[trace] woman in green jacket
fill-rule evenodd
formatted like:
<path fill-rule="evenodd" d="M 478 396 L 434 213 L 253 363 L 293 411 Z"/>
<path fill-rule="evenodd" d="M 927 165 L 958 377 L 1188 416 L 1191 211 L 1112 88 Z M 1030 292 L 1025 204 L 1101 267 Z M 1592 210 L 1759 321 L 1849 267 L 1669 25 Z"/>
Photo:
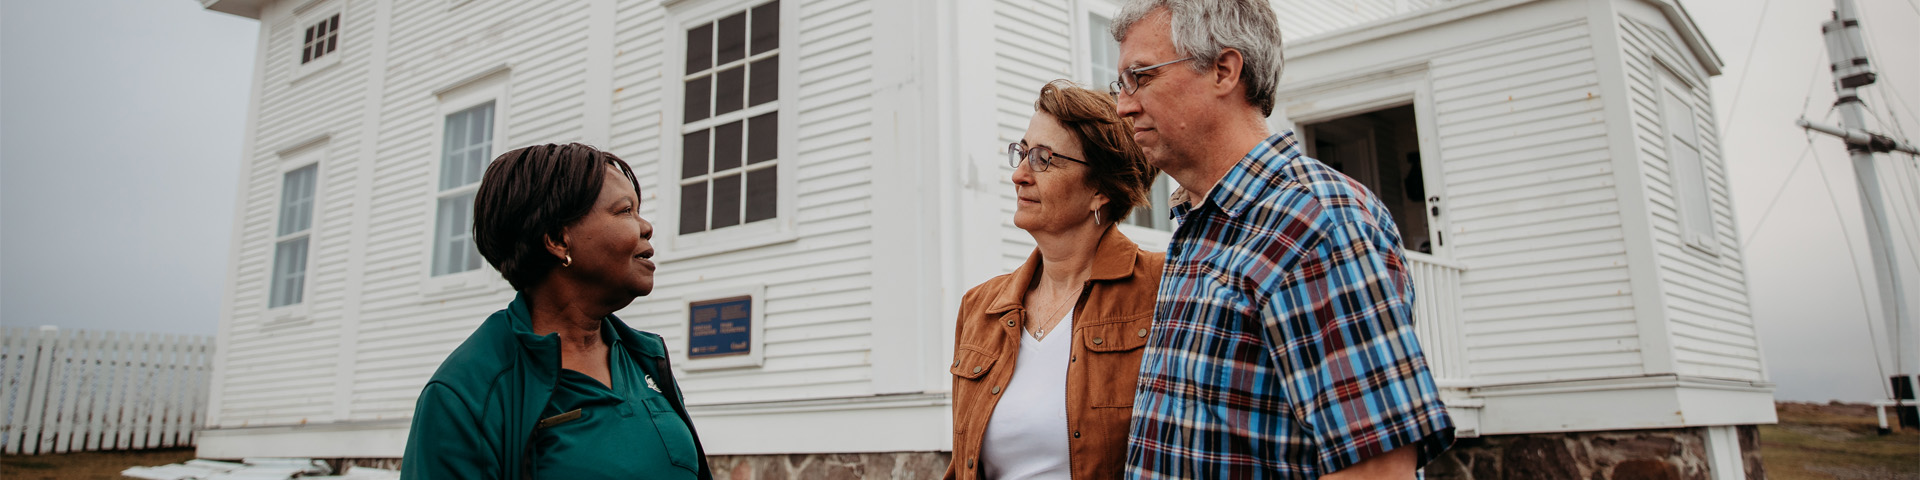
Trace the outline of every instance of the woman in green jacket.
<path fill-rule="evenodd" d="M 641 218 L 639 188 L 629 165 L 613 155 L 578 143 L 526 147 L 503 154 L 489 165 L 474 199 L 473 238 L 480 253 L 519 292 L 508 307 L 493 314 L 446 359 L 423 390 L 417 404 L 402 465 L 403 477 L 411 479 L 620 478 L 711 479 L 711 473 L 667 360 L 667 350 L 660 336 L 629 328 L 611 313 L 653 291 L 652 224 Z"/>

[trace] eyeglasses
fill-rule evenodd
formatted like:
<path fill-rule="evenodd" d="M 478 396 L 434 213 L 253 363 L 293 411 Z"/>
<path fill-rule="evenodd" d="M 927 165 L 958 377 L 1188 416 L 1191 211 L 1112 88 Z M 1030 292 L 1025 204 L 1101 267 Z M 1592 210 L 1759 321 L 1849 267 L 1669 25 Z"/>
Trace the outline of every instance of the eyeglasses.
<path fill-rule="evenodd" d="M 1110 83 L 1109 90 L 1116 96 L 1123 92 L 1128 95 L 1134 95 L 1141 86 L 1138 75 L 1152 70 L 1177 63 L 1196 59 L 1194 56 L 1142 67 L 1121 70 L 1119 79 Z"/>
<path fill-rule="evenodd" d="M 1085 165 L 1087 162 L 1055 153 L 1048 148 L 1043 146 L 1024 147 L 1020 142 L 1009 144 L 1007 150 L 1009 165 L 1017 169 L 1023 160 L 1031 160 L 1030 166 L 1034 172 L 1043 172 L 1054 166 L 1053 159 L 1065 159 Z"/>

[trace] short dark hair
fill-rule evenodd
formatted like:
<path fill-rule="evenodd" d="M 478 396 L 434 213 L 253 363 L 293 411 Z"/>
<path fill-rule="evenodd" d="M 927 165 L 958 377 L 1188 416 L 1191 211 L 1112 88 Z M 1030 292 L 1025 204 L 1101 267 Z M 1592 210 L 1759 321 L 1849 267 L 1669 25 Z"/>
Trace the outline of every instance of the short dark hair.
<path fill-rule="evenodd" d="M 473 238 L 480 253 L 518 292 L 540 285 L 561 262 L 546 250 L 544 242 L 547 237 L 560 238 L 563 228 L 585 217 L 599 197 L 605 177 L 605 167 L 614 166 L 639 190 L 636 178 L 629 165 L 613 154 L 579 143 L 528 146 L 507 152 L 495 158 L 487 168 L 474 200 Z"/>
<path fill-rule="evenodd" d="M 1110 221 L 1118 222 L 1126 218 L 1134 207 L 1148 203 L 1151 185 L 1159 171 L 1148 163 L 1142 149 L 1133 141 L 1131 120 L 1120 116 L 1111 95 L 1082 88 L 1067 80 L 1055 80 L 1042 87 L 1035 108 L 1052 116 L 1075 135 L 1083 149 L 1083 155 L 1090 169 L 1086 179 L 1088 185 L 1110 199 L 1100 214 Z"/>

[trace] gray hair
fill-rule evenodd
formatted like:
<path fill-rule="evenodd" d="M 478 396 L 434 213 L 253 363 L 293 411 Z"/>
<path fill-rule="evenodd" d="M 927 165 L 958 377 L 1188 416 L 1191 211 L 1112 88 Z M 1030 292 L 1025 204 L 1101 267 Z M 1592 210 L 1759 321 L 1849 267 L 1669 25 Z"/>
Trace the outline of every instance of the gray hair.
<path fill-rule="evenodd" d="M 1259 108 L 1263 116 L 1270 116 L 1274 107 L 1279 78 L 1283 67 L 1282 41 L 1276 13 L 1268 0 L 1131 0 L 1122 6 L 1111 25 L 1110 32 L 1117 43 L 1123 41 L 1132 26 L 1157 9 L 1165 8 L 1170 15 L 1170 36 L 1175 53 L 1198 59 L 1188 64 L 1196 71 L 1203 73 L 1210 70 L 1226 48 L 1236 49 L 1245 60 L 1240 76 L 1249 103 Z"/>

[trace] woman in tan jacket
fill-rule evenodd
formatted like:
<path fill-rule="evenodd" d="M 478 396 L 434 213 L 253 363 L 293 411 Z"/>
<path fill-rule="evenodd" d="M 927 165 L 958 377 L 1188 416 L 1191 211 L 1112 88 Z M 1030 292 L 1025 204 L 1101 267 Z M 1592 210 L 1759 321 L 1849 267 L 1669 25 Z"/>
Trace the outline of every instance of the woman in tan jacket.
<path fill-rule="evenodd" d="M 1138 205 L 1144 204 L 1156 171 L 1133 142 L 1131 123 L 1117 115 L 1110 95 L 1056 81 L 1043 87 L 1024 139 L 1008 147 L 1018 201 L 1013 223 L 1031 234 L 1038 246 L 1022 267 L 972 288 L 964 297 L 958 317 L 953 375 L 953 456 L 946 478 L 1081 479 L 1118 477 L 1124 471 L 1128 429 L 1142 349 L 1152 320 L 1155 296 L 1164 262 L 1164 254 L 1142 250 L 1114 226 Z"/>

